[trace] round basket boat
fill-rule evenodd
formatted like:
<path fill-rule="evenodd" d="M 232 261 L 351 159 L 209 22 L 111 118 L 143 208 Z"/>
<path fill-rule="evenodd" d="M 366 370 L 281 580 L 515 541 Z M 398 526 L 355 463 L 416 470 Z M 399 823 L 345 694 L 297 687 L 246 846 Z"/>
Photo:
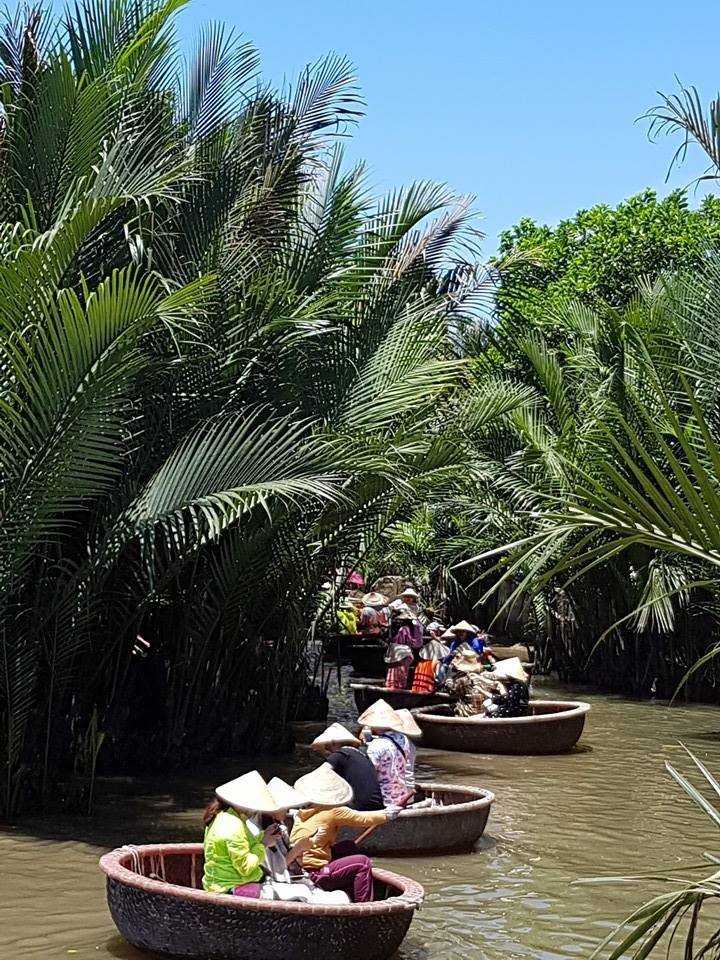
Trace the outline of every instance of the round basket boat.
<path fill-rule="evenodd" d="M 433 799 L 436 806 L 404 809 L 395 819 L 376 828 L 359 846 L 359 851 L 368 854 L 430 854 L 471 849 L 484 832 L 495 796 L 491 792 L 477 787 L 430 782 L 416 785 L 416 796 L 418 800 Z M 338 839 L 353 839 L 359 832 L 355 829 L 342 829 Z"/>
<path fill-rule="evenodd" d="M 392 689 L 377 685 L 361 683 L 351 683 L 350 686 L 353 692 L 356 706 L 360 714 L 379 699 L 383 699 L 395 709 L 413 709 L 423 706 L 446 703 L 450 701 L 449 695 L 442 693 L 416 693 L 409 690 Z"/>
<path fill-rule="evenodd" d="M 573 748 L 581 736 L 590 705 L 583 702 L 536 700 L 530 702 L 531 715 L 517 718 L 455 717 L 450 706 L 428 706 L 414 710 L 414 716 L 423 733 L 422 745 L 426 747 L 474 753 L 532 755 L 565 753 Z"/>
<path fill-rule="evenodd" d="M 372 903 L 333 905 L 258 900 L 206 892 L 200 888 L 203 869 L 203 848 L 201 844 L 164 844 L 115 849 L 101 858 L 100 867 L 107 876 L 107 898 L 111 916 L 123 938 L 133 946 L 162 955 L 210 960 L 384 960 L 395 952 L 406 935 L 416 909 L 421 905 L 425 892 L 418 883 L 379 868 L 373 871 L 376 899 Z"/>

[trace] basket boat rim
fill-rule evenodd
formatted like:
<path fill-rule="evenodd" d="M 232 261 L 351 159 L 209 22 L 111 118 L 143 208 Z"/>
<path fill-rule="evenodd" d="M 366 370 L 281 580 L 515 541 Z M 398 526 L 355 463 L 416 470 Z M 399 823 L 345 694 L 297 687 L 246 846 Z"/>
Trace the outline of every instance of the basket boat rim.
<path fill-rule="evenodd" d="M 334 905 L 252 899 L 225 894 L 212 893 L 199 889 L 168 883 L 162 880 L 143 876 L 127 868 L 124 864 L 136 851 L 140 856 L 203 856 L 202 843 L 160 843 L 117 848 L 100 857 L 99 866 L 108 878 L 124 886 L 133 888 L 148 894 L 174 898 L 204 906 L 215 906 L 229 909 L 311 916 L 349 916 L 397 913 L 417 910 L 424 899 L 424 888 L 413 879 L 373 866 L 373 875 L 378 881 L 400 888 L 401 893 L 380 901 L 343 905 Z"/>
<path fill-rule="evenodd" d="M 462 727 L 471 728 L 486 727 L 490 729 L 498 729 L 514 726 L 534 725 L 552 723 L 556 724 L 581 717 L 590 712 L 591 704 L 582 701 L 530 700 L 530 707 L 540 705 L 563 708 L 553 712 L 509 718 L 494 718 L 482 716 L 462 717 L 432 713 L 438 708 L 438 704 L 415 708 L 412 712 L 421 725 L 425 723 L 443 725 L 447 724 Z"/>

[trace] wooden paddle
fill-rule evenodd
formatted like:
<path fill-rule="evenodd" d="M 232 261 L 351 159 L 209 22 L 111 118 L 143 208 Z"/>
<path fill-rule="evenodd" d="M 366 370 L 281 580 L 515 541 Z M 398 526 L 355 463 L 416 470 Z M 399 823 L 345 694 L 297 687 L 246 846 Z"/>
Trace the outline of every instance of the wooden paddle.
<path fill-rule="evenodd" d="M 353 842 L 358 846 L 373 832 L 379 827 L 383 825 L 382 823 L 372 825 L 357 837 Z M 414 797 L 414 793 L 408 793 L 403 802 L 398 805 L 402 808 L 406 807 L 412 797 Z"/>

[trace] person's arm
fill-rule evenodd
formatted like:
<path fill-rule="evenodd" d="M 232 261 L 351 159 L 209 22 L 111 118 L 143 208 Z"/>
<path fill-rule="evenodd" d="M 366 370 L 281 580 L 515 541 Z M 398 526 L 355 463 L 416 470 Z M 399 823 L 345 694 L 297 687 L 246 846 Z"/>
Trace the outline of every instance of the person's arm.
<path fill-rule="evenodd" d="M 314 834 L 299 838 L 295 844 L 289 849 L 286 855 L 286 863 L 289 865 L 299 860 L 302 866 L 302 855 L 310 849 L 313 843 Z"/>
<path fill-rule="evenodd" d="M 388 819 L 387 814 L 384 810 L 378 811 L 360 811 L 352 810 L 346 807 L 340 807 L 333 810 L 335 821 L 344 825 L 358 827 L 363 827 L 375 825 L 383 823 Z"/>
<path fill-rule="evenodd" d="M 261 834 L 258 838 L 251 837 L 244 824 L 241 824 L 241 828 L 232 837 L 227 840 L 227 851 L 233 865 L 241 876 L 250 876 L 261 866 L 265 859 L 265 847 Z"/>

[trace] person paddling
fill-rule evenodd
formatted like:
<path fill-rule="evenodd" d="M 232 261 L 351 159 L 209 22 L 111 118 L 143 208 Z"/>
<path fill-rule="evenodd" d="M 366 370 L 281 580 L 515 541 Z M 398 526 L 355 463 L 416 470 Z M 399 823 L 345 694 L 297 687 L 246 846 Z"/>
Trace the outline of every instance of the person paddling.
<path fill-rule="evenodd" d="M 341 724 L 333 723 L 311 743 L 311 748 L 321 754 L 339 776 L 349 783 L 353 791 L 352 801 L 347 804 L 351 809 L 364 811 L 381 810 L 384 805 L 376 770 L 363 747 L 363 743 Z"/>
<path fill-rule="evenodd" d="M 312 844 L 302 857 L 302 864 L 309 872 L 311 878 L 316 885 L 326 891 L 341 890 L 348 894 L 353 902 L 370 902 L 373 898 L 372 864 L 368 857 L 358 854 L 333 860 L 332 848 L 341 827 L 365 827 L 378 825 L 396 817 L 399 812 L 399 806 L 382 811 L 362 812 L 350 809 L 347 805 L 352 799 L 352 788 L 343 778 L 339 777 L 328 763 L 324 763 L 319 768 L 297 780 L 293 786 L 309 801 L 309 806 L 297 812 L 291 836 L 294 845 L 304 838 L 310 838 Z"/>

